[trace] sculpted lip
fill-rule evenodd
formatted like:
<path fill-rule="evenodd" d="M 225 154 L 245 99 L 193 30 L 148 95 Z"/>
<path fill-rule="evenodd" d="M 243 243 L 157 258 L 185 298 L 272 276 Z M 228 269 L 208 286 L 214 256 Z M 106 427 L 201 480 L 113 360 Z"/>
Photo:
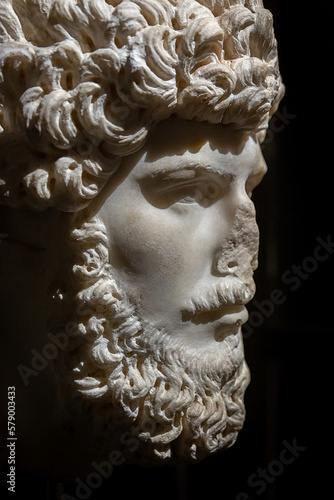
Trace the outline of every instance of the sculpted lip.
<path fill-rule="evenodd" d="M 212 310 L 206 311 L 201 311 L 194 314 L 189 320 L 198 325 L 201 324 L 206 324 L 210 323 L 220 325 L 236 325 L 237 322 L 239 326 L 245 323 L 248 319 L 248 314 L 247 310 L 244 305 L 227 305 L 219 309 Z"/>
<path fill-rule="evenodd" d="M 224 314 L 220 319 L 216 321 L 215 335 L 215 339 L 217 342 L 221 342 L 228 337 L 237 335 L 240 330 L 241 326 L 248 320 L 248 310 L 244 307 L 235 308 L 229 312 Z M 234 342 L 237 344 L 237 340 Z"/>
<path fill-rule="evenodd" d="M 248 312 L 245 306 L 235 306 L 235 307 L 225 308 L 221 312 L 223 313 L 221 317 L 217 320 L 218 323 L 224 325 L 233 325 L 238 323 L 239 326 L 245 323 L 248 319 Z"/>
<path fill-rule="evenodd" d="M 224 339 L 233 337 L 237 335 L 241 327 L 248 319 L 248 311 L 244 305 L 228 305 L 216 310 L 202 311 L 197 313 L 190 319 L 194 324 L 201 325 L 210 325 L 210 330 L 212 326 L 214 330 L 214 337 L 217 342 L 222 342 Z M 234 339 L 234 347 L 239 343 L 238 339 Z"/>

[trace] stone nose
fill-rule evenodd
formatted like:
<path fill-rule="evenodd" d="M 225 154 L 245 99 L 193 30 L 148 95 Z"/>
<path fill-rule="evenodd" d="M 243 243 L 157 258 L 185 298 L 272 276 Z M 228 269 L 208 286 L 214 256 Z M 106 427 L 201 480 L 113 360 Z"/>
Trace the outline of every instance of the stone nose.
<path fill-rule="evenodd" d="M 212 270 L 214 275 L 223 277 L 229 275 L 234 275 L 244 280 L 248 280 L 252 278 L 253 273 L 257 266 L 257 258 L 259 242 L 259 232 L 255 216 L 255 210 L 248 205 L 239 208 L 236 212 L 233 224 L 229 233 L 220 244 L 219 249 L 215 256 Z"/>
<path fill-rule="evenodd" d="M 222 256 L 224 255 L 220 255 L 216 260 L 216 270 L 219 274 L 221 276 L 225 276 L 229 275 L 234 274 L 238 271 L 239 264 L 237 260 L 233 260 L 226 262 L 226 259 Z"/>

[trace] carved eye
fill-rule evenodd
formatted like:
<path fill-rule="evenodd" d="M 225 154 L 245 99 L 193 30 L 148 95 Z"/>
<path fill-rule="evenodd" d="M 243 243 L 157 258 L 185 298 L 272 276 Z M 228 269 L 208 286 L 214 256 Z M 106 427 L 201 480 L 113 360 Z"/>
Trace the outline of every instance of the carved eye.
<path fill-rule="evenodd" d="M 230 182 L 230 178 L 223 178 L 205 173 L 197 175 L 193 171 L 191 178 L 184 178 L 180 172 L 180 178 L 175 177 L 164 179 L 159 178 L 149 179 L 145 179 L 141 181 L 141 189 L 146 199 L 153 205 L 159 208 L 168 208 L 174 205 L 195 205 L 203 207 L 209 207 L 224 195 Z"/>
<path fill-rule="evenodd" d="M 193 184 L 180 189 L 176 188 L 175 193 L 179 199 L 175 202 L 186 204 L 196 203 L 202 206 L 208 206 L 214 203 L 221 195 L 221 186 L 217 182 L 212 179 L 199 179 Z"/>
<path fill-rule="evenodd" d="M 177 203 L 186 204 L 191 204 L 200 203 L 202 197 L 201 192 L 199 188 L 196 183 L 191 185 L 179 186 L 172 187 L 166 194 L 170 200 L 171 204 Z"/>

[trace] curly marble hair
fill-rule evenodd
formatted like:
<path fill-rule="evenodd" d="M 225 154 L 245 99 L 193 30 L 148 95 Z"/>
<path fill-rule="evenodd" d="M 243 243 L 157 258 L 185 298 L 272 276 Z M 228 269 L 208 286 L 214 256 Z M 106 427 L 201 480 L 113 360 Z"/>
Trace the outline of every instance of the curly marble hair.
<path fill-rule="evenodd" d="M 271 13 L 263 7 L 263 0 L 0 0 L 0 203 L 12 206 L 27 206 L 34 210 L 44 210 L 50 206 L 70 213 L 84 208 L 101 190 L 120 163 L 122 157 L 133 153 L 142 147 L 151 127 L 174 114 L 182 118 L 226 124 L 258 134 L 259 140 L 264 138 L 270 117 L 276 110 L 284 90 L 279 73 L 276 43 Z"/>

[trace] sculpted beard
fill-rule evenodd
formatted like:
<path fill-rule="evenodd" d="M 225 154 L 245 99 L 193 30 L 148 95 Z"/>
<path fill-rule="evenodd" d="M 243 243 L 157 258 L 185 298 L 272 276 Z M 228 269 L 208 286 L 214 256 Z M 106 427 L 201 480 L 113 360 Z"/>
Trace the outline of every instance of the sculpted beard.
<path fill-rule="evenodd" d="M 137 317 L 133 306 L 114 281 L 109 261 L 108 240 L 104 225 L 99 219 L 95 218 L 72 231 L 78 262 L 73 269 L 79 288 L 77 295 L 77 327 L 68 347 L 57 361 L 60 382 L 68 395 L 63 419 L 68 422 L 82 419 L 83 414 L 89 415 L 89 424 L 100 455 L 121 447 L 119 442 L 115 443 L 113 436 L 129 430 L 139 443 L 136 453 L 123 452 L 128 461 L 150 462 L 174 459 L 179 460 L 198 460 L 215 451 L 231 446 L 235 441 L 244 421 L 245 415 L 243 400 L 245 390 L 249 382 L 249 371 L 244 359 L 241 331 L 226 338 L 212 349 L 197 351 L 181 343 L 171 335 L 154 328 Z M 235 285 L 229 283 L 225 290 L 221 287 L 204 302 L 210 307 L 209 301 L 217 302 L 245 300 L 246 292 L 240 289 L 240 282 Z M 200 301 L 194 298 L 193 304 Z"/>

